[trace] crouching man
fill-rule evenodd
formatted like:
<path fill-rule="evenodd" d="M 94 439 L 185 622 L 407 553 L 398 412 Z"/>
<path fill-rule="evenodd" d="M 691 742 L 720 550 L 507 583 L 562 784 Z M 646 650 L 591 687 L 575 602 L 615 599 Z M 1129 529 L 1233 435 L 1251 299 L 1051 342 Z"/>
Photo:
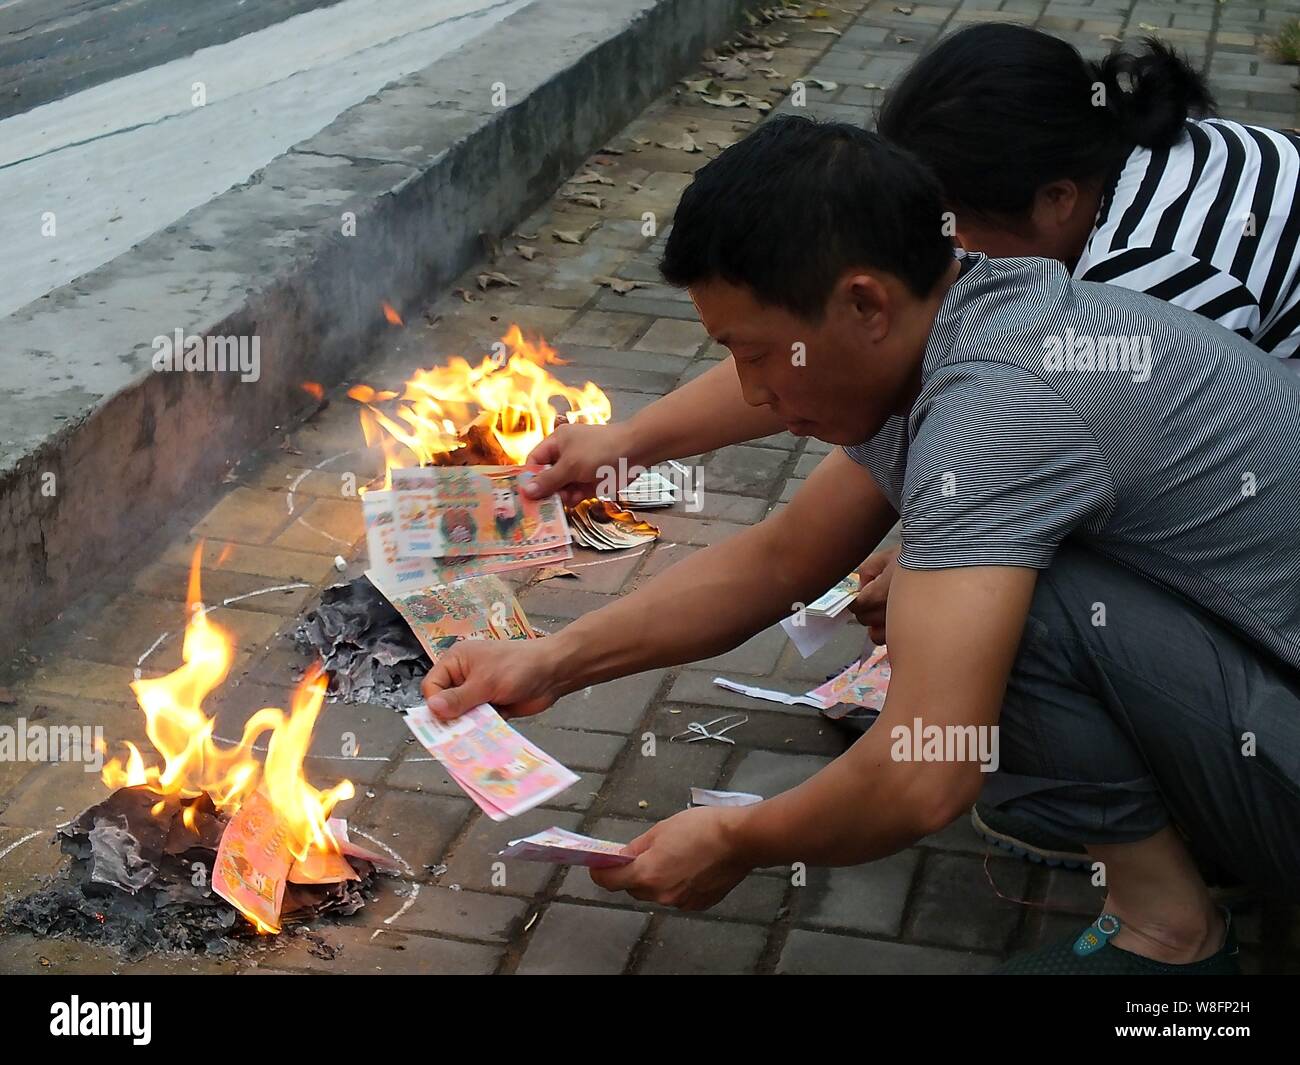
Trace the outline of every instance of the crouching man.
<path fill-rule="evenodd" d="M 948 825 L 980 797 L 1046 833 L 1081 841 L 1106 870 L 1106 911 L 1076 938 L 1011 961 L 1008 972 L 1234 973 L 1235 939 L 1197 870 L 1200 856 L 1267 892 L 1300 897 L 1300 382 L 1232 332 L 1146 295 L 1072 279 L 1058 262 L 953 254 L 935 182 L 907 156 L 860 129 L 793 118 L 771 121 L 701 170 L 682 198 L 661 267 L 668 282 L 687 287 L 710 336 L 729 349 L 746 403 L 776 415 L 793 432 L 837 444 L 786 509 L 721 544 L 693 555 L 635 592 L 539 641 L 459 644 L 440 659 L 424 685 L 432 710 L 447 718 L 489 701 L 507 714 L 537 714 L 563 694 L 629 673 L 719 654 L 763 629 L 852 570 L 901 518 L 902 546 L 887 605 L 892 681 L 881 719 L 841 757 L 800 786 L 747 809 L 692 809 L 661 822 L 634 842 L 632 864 L 592 874 L 601 886 L 693 910 L 715 904 L 753 868 L 793 863 L 848 865 L 883 858 Z M 977 761 L 894 759 L 893 729 L 921 726 L 998 728 L 1000 770 L 985 774 Z"/>

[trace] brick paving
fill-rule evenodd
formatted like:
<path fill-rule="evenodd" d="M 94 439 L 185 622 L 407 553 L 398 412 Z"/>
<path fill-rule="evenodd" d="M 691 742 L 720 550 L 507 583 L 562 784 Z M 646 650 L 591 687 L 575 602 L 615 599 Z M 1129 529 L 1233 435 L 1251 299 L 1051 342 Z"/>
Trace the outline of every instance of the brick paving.
<path fill-rule="evenodd" d="M 0 936 L 0 972 L 122 972 L 831 973 L 986 972 L 1010 954 L 1080 928 L 1100 898 L 1084 875 L 1034 866 L 988 850 L 963 820 L 897 856 L 857 869 L 811 870 L 797 887 L 789 869 L 759 870 L 708 914 L 685 915 L 599 891 L 582 870 L 497 861 L 504 841 L 553 824 L 623 841 L 685 806 L 690 785 L 774 793 L 804 779 L 844 749 L 840 736 L 811 710 L 748 701 L 711 684 L 718 672 L 790 691 L 803 690 L 857 656 L 863 635 L 854 627 L 807 661 L 774 629 L 708 662 L 631 677 L 575 693 L 522 729 L 583 777 L 556 801 L 502 826 L 485 819 L 383 708 L 330 705 L 319 723 L 309 772 L 319 786 L 346 774 L 359 786 L 341 813 L 408 862 L 410 875 L 382 882 L 380 902 L 323 933 L 342 953 L 326 962 L 288 935 L 230 960 L 161 956 L 132 964 L 81 943 Z M 338 389 L 330 406 L 243 464 L 216 505 L 153 537 L 141 564 L 66 612 L 56 628 L 37 634 L 8 668 L 5 717 L 102 725 L 108 741 L 145 738 L 127 682 L 176 667 L 187 561 L 196 540 L 204 538 L 206 600 L 242 597 L 212 615 L 237 639 L 235 670 L 209 707 L 226 736 L 260 705 L 283 705 L 305 662 L 284 635 L 321 587 L 365 568 L 359 504 L 342 489 L 376 472 L 361 446 L 356 410 Z M 511 321 L 543 333 L 570 362 L 565 379 L 597 381 L 624 418 L 726 355 L 708 340 L 683 295 L 656 285 L 620 295 L 592 283 L 599 274 L 653 282 L 664 228 L 690 173 L 761 118 L 749 107 L 721 110 L 674 90 L 609 142 L 623 154 L 597 156 L 592 165 L 613 180 L 598 210 L 556 197 L 508 237 L 494 266 L 519 284 L 478 293 L 472 269 L 461 282 L 474 302 L 450 294 L 407 312 L 408 327 L 388 332 L 356 379 L 387 388 L 452 354 L 480 357 Z M 782 77 L 725 84 L 791 110 L 783 90 L 795 77 L 808 77 L 806 113 L 870 124 L 882 90 L 933 37 L 967 22 L 1000 19 L 1037 25 L 1099 54 L 1108 35 L 1135 38 L 1155 27 L 1208 71 L 1227 115 L 1281 128 L 1297 125 L 1296 69 L 1271 62 L 1262 42 L 1300 3 L 983 0 L 930 4 L 850 0 L 822 7 L 827 16 L 765 28 L 790 35 L 770 62 Z M 653 513 L 665 535 L 652 547 L 615 556 L 577 550 L 577 580 L 521 578 L 521 602 L 537 626 L 552 631 L 780 507 L 829 447 L 782 434 L 703 457 L 704 509 Z M 0 763 L 0 893 L 26 890 L 60 863 L 49 830 L 104 794 L 97 777 L 77 766 Z M 1247 971 L 1300 971 L 1300 917 L 1293 908 L 1244 909 L 1239 916 Z M 730 746 L 668 742 L 686 723 L 739 709 L 750 715 Z M 580 230 L 602 221 L 578 246 L 553 241 L 552 230 Z M 702 151 L 665 148 L 689 130 Z M 340 755 L 345 732 L 361 740 L 358 757 Z M 659 235 L 642 236 L 644 212 L 653 212 Z M 539 249 L 533 262 L 513 253 L 517 242 Z M 646 733 L 658 738 L 654 758 L 641 755 Z"/>

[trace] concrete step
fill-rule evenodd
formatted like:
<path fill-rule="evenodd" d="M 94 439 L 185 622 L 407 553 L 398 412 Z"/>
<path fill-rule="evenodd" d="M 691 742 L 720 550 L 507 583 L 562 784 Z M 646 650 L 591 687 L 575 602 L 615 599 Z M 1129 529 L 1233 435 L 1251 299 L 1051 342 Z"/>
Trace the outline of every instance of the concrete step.
<path fill-rule="evenodd" d="M 446 284 L 482 250 L 482 235 L 503 234 L 551 193 L 602 140 L 632 118 L 740 20 L 743 0 L 537 0 L 454 53 L 388 86 L 258 172 L 111 262 L 0 320 L 0 649 L 51 617 L 94 583 L 182 504 L 213 495 L 230 464 L 310 404 L 303 383 L 335 384 L 363 357 L 384 321 L 384 300 L 398 308 Z M 181 339 L 201 338 L 207 367 L 243 353 L 242 369 L 162 370 L 178 330 Z"/>

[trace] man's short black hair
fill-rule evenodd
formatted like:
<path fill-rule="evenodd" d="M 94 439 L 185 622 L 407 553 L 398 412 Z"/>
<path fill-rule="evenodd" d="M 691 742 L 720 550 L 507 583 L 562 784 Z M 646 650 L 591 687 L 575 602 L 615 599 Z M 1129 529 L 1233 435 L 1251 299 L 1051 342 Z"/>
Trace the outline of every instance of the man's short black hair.
<path fill-rule="evenodd" d="M 845 123 L 823 123 L 799 116 L 776 116 L 699 170 L 681 198 L 660 267 L 666 282 L 684 287 L 716 278 L 749 288 L 761 303 L 781 306 L 810 321 L 820 320 L 834 284 L 848 268 L 867 267 L 894 274 L 918 297 L 929 293 L 953 259 L 952 241 L 943 231 L 941 194 L 937 182 L 921 164 L 875 134 Z"/>

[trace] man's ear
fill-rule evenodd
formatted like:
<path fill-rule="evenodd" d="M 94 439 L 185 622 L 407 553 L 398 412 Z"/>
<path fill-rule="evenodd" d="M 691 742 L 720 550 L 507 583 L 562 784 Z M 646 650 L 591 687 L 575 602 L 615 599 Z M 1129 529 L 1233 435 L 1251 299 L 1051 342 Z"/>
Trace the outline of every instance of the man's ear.
<path fill-rule="evenodd" d="M 869 273 L 860 272 L 847 274 L 840 280 L 840 294 L 852 310 L 860 325 L 866 328 L 872 340 L 881 340 L 888 331 L 891 302 L 888 289 L 879 278 Z"/>
<path fill-rule="evenodd" d="M 1068 224 L 1080 199 L 1080 191 L 1078 185 L 1071 179 L 1059 179 L 1042 186 L 1036 192 L 1033 212 L 1035 225 L 1039 230 L 1049 227 L 1054 230 L 1062 228 Z"/>

